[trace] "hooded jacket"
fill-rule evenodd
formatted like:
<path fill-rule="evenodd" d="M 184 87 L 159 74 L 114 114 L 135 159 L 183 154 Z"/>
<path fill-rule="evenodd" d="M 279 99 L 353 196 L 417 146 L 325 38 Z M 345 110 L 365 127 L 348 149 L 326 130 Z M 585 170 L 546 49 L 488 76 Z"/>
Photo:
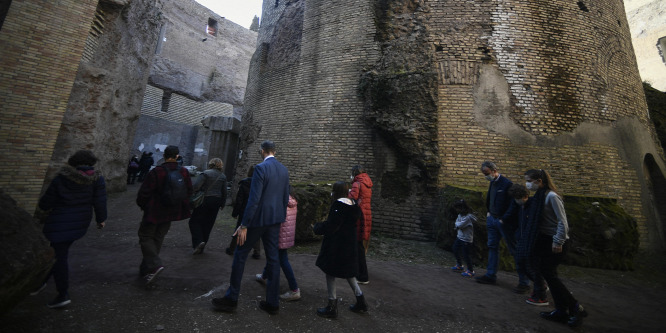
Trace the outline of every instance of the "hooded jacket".
<path fill-rule="evenodd" d="M 367 173 L 362 173 L 354 176 L 353 184 L 348 197 L 356 201 L 362 212 L 362 218 L 357 223 L 357 237 L 359 241 L 368 241 L 370 237 L 371 226 L 372 224 L 371 203 L 372 189 L 373 184 Z"/>
<path fill-rule="evenodd" d="M 50 211 L 45 223 L 43 231 L 47 239 L 53 243 L 74 241 L 84 236 L 92 219 L 94 211 L 97 224 L 103 222 L 107 219 L 107 212 L 106 201 L 107 197 L 104 179 L 99 172 L 88 166 L 82 166 L 75 168 L 66 164 L 51 182 L 46 192 L 39 200 L 39 208 L 45 211 Z"/>

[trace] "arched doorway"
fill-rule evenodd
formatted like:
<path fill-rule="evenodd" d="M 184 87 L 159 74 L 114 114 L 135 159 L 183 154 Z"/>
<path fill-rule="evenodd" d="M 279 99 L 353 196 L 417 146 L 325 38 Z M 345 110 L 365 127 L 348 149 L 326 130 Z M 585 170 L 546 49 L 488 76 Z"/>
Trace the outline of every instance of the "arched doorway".
<path fill-rule="evenodd" d="M 656 229 L 658 232 L 658 237 L 652 238 L 655 241 L 659 243 L 659 247 L 663 248 L 666 247 L 666 179 L 662 171 L 657 164 L 652 154 L 646 154 L 644 161 L 644 166 L 646 173 L 649 188 L 651 195 L 651 204 L 656 223 Z"/>

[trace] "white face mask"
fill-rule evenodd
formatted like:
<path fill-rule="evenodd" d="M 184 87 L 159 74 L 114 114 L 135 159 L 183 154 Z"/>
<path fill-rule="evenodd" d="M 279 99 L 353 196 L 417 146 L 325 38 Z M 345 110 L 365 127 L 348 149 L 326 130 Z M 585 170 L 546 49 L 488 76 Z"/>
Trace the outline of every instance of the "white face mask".
<path fill-rule="evenodd" d="M 532 182 L 526 182 L 526 188 L 531 191 L 535 191 L 539 189 L 539 186 L 535 184 Z"/>
<path fill-rule="evenodd" d="M 491 174 L 488 175 L 487 176 L 486 174 L 485 179 L 489 181 L 492 181 L 496 178 Z"/>
<path fill-rule="evenodd" d="M 521 199 L 515 199 L 516 204 L 518 204 L 520 206 L 524 205 L 525 202 Z"/>

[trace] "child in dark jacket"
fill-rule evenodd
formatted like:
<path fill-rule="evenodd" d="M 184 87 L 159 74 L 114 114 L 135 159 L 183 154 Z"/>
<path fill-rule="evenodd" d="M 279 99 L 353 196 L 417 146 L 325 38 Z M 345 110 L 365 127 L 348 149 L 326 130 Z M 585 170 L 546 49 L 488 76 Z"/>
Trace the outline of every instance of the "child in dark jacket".
<path fill-rule="evenodd" d="M 328 318 L 337 318 L 337 302 L 335 278 L 343 278 L 347 280 L 356 297 L 356 304 L 349 307 L 351 311 L 359 313 L 367 312 L 368 307 L 363 294 L 355 278 L 358 273 L 358 252 L 363 250 L 358 248 L 356 228 L 356 221 L 361 217 L 361 210 L 351 199 L 347 198 L 349 187 L 347 183 L 340 181 L 333 185 L 332 197 L 333 201 L 326 221 L 313 225 L 315 234 L 324 236 L 316 264 L 326 275 L 328 294 L 328 306 L 317 309 L 317 315 Z"/>
<path fill-rule="evenodd" d="M 232 213 L 232 217 L 237 217 L 236 229 L 240 226 L 249 197 L 251 181 L 254 171 L 254 166 L 251 166 L 248 171 L 247 177 L 239 181 L 239 189 L 238 189 Z M 237 237 L 233 235 L 229 247 L 225 248 L 225 253 L 231 256 L 233 255 L 237 244 Z M 252 257 L 255 259 L 260 259 L 260 241 L 257 241 L 253 246 L 253 252 Z"/>

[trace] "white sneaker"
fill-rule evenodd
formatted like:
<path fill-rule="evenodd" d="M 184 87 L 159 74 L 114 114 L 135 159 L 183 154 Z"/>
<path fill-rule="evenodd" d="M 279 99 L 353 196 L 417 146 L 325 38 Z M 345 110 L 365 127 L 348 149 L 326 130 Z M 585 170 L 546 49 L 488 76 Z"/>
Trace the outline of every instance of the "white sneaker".
<path fill-rule="evenodd" d="M 260 283 L 265 285 L 266 284 L 266 280 L 264 279 L 262 274 L 256 274 L 255 277 L 256 281 Z"/>
<path fill-rule="evenodd" d="M 280 296 L 280 299 L 286 301 L 293 301 L 300 300 L 301 296 L 300 295 L 300 289 L 295 290 L 297 291 L 288 291 Z"/>

